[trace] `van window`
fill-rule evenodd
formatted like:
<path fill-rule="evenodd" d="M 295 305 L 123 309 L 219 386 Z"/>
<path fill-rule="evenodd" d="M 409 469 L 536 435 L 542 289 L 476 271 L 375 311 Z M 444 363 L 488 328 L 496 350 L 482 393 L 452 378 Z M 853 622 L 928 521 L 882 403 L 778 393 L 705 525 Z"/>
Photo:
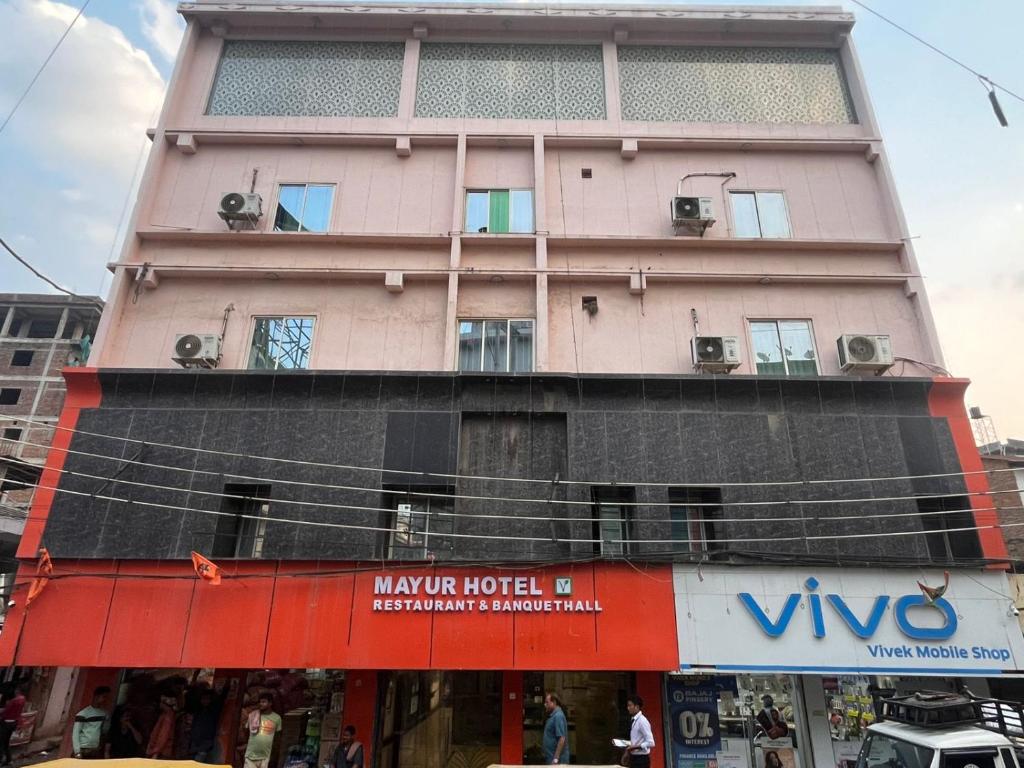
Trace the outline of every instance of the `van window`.
<path fill-rule="evenodd" d="M 930 768 L 934 754 L 933 750 L 890 737 L 880 733 L 869 733 L 860 752 L 856 768 Z M 979 768 L 992 768 L 992 766 L 979 766 Z M 964 763 L 960 768 L 966 768 Z"/>
<path fill-rule="evenodd" d="M 942 760 L 939 768 L 998 768 L 996 759 L 998 750 L 992 749 L 976 749 L 974 750 L 943 750 L 941 754 Z"/>

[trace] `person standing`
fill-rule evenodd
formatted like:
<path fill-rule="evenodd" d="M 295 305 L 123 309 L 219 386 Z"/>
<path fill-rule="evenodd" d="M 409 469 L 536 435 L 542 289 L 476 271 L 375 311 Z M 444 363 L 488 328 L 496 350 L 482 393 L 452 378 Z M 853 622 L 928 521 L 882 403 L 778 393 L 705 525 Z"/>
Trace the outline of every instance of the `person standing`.
<path fill-rule="evenodd" d="M 273 697 L 269 692 L 261 692 L 259 696 L 257 709 L 250 714 L 248 722 L 249 737 L 244 758 L 244 768 L 269 768 L 275 734 L 281 730 L 282 724 L 281 717 L 273 711 Z"/>
<path fill-rule="evenodd" d="M 176 709 L 177 699 L 169 695 L 162 695 L 160 701 L 160 716 L 151 733 L 146 752 L 146 756 L 151 759 L 171 759 L 174 755 L 174 744 L 175 728 L 177 717 Z"/>
<path fill-rule="evenodd" d="M 108 756 L 115 759 L 126 758 L 133 758 L 142 756 L 142 749 L 143 735 L 134 722 L 131 710 L 125 705 L 116 716 L 116 723 L 111 729 L 108 736 Z"/>
<path fill-rule="evenodd" d="M 543 732 L 542 747 L 546 763 L 554 765 L 559 764 L 568 764 L 570 760 L 567 719 L 562 708 L 560 699 L 555 693 L 549 692 L 545 694 L 544 705 L 548 715 Z"/>
<path fill-rule="evenodd" d="M 340 742 L 331 759 L 330 768 L 363 768 L 364 762 L 363 748 L 360 742 L 355 740 L 356 730 L 353 725 L 346 725 L 343 729 Z"/>
<path fill-rule="evenodd" d="M 11 738 L 19 725 L 26 700 L 24 688 L 18 686 L 0 714 L 0 756 L 2 760 L 1 765 L 10 765 L 12 761 L 10 749 Z"/>
<path fill-rule="evenodd" d="M 655 747 L 655 742 L 649 721 L 642 712 L 643 700 L 639 695 L 633 694 L 627 698 L 626 707 L 632 718 L 630 734 L 630 745 L 626 748 L 629 768 L 650 768 L 650 751 Z"/>
<path fill-rule="evenodd" d="M 104 755 L 104 738 L 109 728 L 109 714 L 106 708 L 109 703 L 111 689 L 106 686 L 100 686 L 95 689 L 93 694 L 92 703 L 76 714 L 72 734 L 73 755 L 78 758 L 87 759 L 102 759 Z"/>
<path fill-rule="evenodd" d="M 226 688 L 217 694 L 212 689 L 207 688 L 200 691 L 196 708 L 192 715 L 192 721 L 190 734 L 189 755 L 194 761 L 202 763 L 212 762 L 216 739 Z"/>

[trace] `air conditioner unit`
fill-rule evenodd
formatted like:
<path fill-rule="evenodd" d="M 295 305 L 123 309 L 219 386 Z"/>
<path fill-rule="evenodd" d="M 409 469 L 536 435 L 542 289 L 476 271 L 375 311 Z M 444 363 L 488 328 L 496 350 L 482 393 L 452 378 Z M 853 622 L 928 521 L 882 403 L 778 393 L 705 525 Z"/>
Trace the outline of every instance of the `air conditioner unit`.
<path fill-rule="evenodd" d="M 734 336 L 697 336 L 692 339 L 691 346 L 694 368 L 712 373 L 727 373 L 740 365 L 740 357 L 739 338 Z"/>
<path fill-rule="evenodd" d="M 239 221 L 254 223 L 262 216 L 262 197 L 257 193 L 245 193 L 233 192 L 224 195 L 221 199 L 218 214 L 222 219 L 229 223 Z"/>
<path fill-rule="evenodd" d="M 675 196 L 671 202 L 671 211 L 673 226 L 676 230 L 685 230 L 702 235 L 706 229 L 713 225 L 715 221 L 713 212 L 712 199 L 707 197 L 691 197 Z"/>
<path fill-rule="evenodd" d="M 213 368 L 217 367 L 220 357 L 220 336 L 213 334 L 179 334 L 176 338 L 172 359 L 181 366 L 187 368 L 194 367 Z"/>
<path fill-rule="evenodd" d="M 842 372 L 853 371 L 870 371 L 879 374 L 891 367 L 894 363 L 891 341 L 889 335 L 865 334 L 849 334 L 840 336 L 837 341 L 840 365 Z"/>

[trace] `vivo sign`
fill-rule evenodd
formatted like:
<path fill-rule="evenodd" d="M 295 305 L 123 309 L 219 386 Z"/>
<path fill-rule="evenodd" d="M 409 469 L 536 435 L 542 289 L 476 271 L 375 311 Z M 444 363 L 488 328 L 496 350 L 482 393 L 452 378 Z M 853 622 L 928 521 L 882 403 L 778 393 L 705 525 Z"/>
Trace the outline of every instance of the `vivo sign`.
<path fill-rule="evenodd" d="M 822 599 L 831 607 L 831 616 L 860 638 L 869 639 L 876 633 L 891 601 L 893 605 L 892 617 L 900 632 L 911 640 L 949 640 L 957 631 L 957 613 L 945 598 L 939 598 L 930 604 L 921 593 L 901 595 L 895 599 L 888 595 L 877 596 L 866 615 L 858 616 L 841 595 L 833 593 L 822 595 L 817 592 L 820 585 L 819 580 L 811 576 L 804 583 L 813 637 L 825 639 L 827 631 Z M 771 637 L 780 637 L 786 632 L 798 607 L 805 597 L 799 592 L 789 593 L 777 619 L 773 621 L 753 596 L 747 592 L 741 592 L 737 596 L 765 633 Z M 911 609 L 942 612 L 944 623 L 941 627 L 920 626 L 914 623 Z"/>
<path fill-rule="evenodd" d="M 930 604 L 916 584 L 942 584 L 942 572 L 757 566 L 747 567 L 703 566 L 699 573 L 689 566 L 674 568 L 674 587 L 681 668 L 710 667 L 725 671 L 817 672 L 824 674 L 862 673 L 991 675 L 1024 669 L 1024 634 L 1009 609 L 1012 603 L 1005 574 L 981 571 L 954 571 L 946 593 Z"/>

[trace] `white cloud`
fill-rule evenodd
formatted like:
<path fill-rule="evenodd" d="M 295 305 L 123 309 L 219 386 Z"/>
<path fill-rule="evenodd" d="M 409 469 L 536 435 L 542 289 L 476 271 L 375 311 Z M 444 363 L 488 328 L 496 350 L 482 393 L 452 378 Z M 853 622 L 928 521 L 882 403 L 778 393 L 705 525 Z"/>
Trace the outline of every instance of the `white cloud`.
<path fill-rule="evenodd" d="M 168 61 L 172 61 L 176 58 L 184 27 L 184 22 L 177 13 L 175 3 L 167 0 L 142 0 L 140 11 L 143 34 L 155 47 L 160 54 Z"/>
<path fill-rule="evenodd" d="M 151 145 L 144 132 L 154 122 L 166 85 L 147 53 L 132 45 L 120 29 L 94 17 L 82 15 L 2 135 L 3 151 L 0 155 L 0 198 L 20 204 L 0 207 L 0 232 L 24 231 L 37 241 L 23 246 L 22 254 L 63 284 L 85 286 L 89 291 L 99 284 L 123 206 L 141 152 Z M 4 41 L 0 48 L 0 109 L 14 103 L 45 55 L 78 11 L 74 6 L 52 0 L 0 0 L 0 26 Z M 26 273 L 16 273 L 11 281 L 18 290 L 48 290 Z M 74 216 L 61 209 L 74 206 Z"/>

